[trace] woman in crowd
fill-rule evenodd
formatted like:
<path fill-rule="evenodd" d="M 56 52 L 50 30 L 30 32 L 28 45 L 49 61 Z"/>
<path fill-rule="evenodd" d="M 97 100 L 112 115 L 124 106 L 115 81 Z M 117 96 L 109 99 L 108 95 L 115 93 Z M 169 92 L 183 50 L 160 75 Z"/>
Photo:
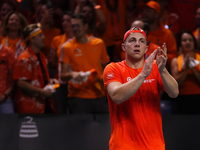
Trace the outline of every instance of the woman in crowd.
<path fill-rule="evenodd" d="M 22 32 L 24 28 L 25 28 L 27 24 L 27 20 L 25 18 L 21 13 L 15 12 L 10 12 L 6 17 L 4 23 L 3 21 L 2 32 L 2 36 L 0 38 L 0 43 L 3 45 L 8 47 L 12 49 L 15 55 L 15 59 L 16 58 L 23 52 L 25 48 L 25 44 L 23 42 Z"/>
<path fill-rule="evenodd" d="M 200 114 L 200 108 L 199 110 L 200 102 L 200 56 L 197 52 L 196 50 L 197 46 L 195 38 L 191 32 L 187 30 L 185 30 L 181 32 L 178 43 L 180 54 L 178 57 L 173 59 L 171 65 L 171 73 L 173 76 L 177 81 L 179 85 L 179 91 L 180 89 L 179 95 L 176 100 L 176 112 L 179 114 Z"/>

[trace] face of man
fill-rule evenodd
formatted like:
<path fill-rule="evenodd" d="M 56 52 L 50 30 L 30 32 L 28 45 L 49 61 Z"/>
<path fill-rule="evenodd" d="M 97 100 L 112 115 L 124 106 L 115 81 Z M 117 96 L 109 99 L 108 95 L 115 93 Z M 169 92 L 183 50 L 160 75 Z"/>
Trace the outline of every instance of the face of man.
<path fill-rule="evenodd" d="M 196 22 L 198 27 L 200 27 L 200 8 L 198 8 L 196 12 L 196 17 L 195 15 Z"/>
<path fill-rule="evenodd" d="M 127 57 L 137 60 L 141 60 L 139 59 L 144 58 L 144 55 L 147 50 L 146 41 L 146 39 L 144 35 L 140 33 L 134 33 L 130 34 L 122 45 L 122 49 L 125 51 Z"/>
<path fill-rule="evenodd" d="M 150 24 L 151 24 L 155 22 L 157 18 L 156 19 L 157 14 L 155 10 L 149 7 L 145 7 L 142 12 L 142 21 L 146 22 Z"/>
<path fill-rule="evenodd" d="M 5 3 L 1 8 L 1 19 L 4 19 L 5 17 L 8 13 L 13 11 L 12 5 L 11 7 L 9 4 Z"/>
<path fill-rule="evenodd" d="M 87 25 L 84 25 L 81 19 L 72 18 L 71 21 L 71 25 L 73 33 L 76 38 L 80 38 L 86 35 Z"/>
<path fill-rule="evenodd" d="M 62 26 L 64 31 L 64 32 L 68 32 L 71 31 L 71 16 L 70 16 L 66 14 L 66 15 L 63 16 Z"/>
<path fill-rule="evenodd" d="M 43 48 L 45 46 L 44 41 L 45 38 L 43 34 L 41 33 L 43 32 L 40 33 L 32 38 L 31 40 L 31 44 L 38 48 L 39 49 Z"/>

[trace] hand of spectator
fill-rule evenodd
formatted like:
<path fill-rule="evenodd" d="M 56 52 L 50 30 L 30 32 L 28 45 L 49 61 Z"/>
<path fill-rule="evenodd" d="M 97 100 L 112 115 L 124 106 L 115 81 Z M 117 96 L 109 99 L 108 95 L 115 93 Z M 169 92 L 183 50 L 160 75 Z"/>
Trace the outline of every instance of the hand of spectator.
<path fill-rule="evenodd" d="M 52 94 L 51 90 L 47 89 L 43 89 L 41 95 L 42 93 L 42 97 L 43 96 L 46 98 L 50 97 L 53 93 Z"/>
<path fill-rule="evenodd" d="M 56 84 L 60 82 L 56 79 L 54 78 L 52 79 L 50 79 L 49 83 L 52 84 Z"/>
<path fill-rule="evenodd" d="M 82 82 L 82 81 L 84 78 L 85 77 L 81 75 L 81 72 L 72 72 L 72 79 L 76 82 Z"/>
<path fill-rule="evenodd" d="M 54 9 L 52 8 L 45 10 L 44 16 L 41 18 L 41 26 L 45 26 L 44 25 L 49 18 L 53 18 Z"/>
<path fill-rule="evenodd" d="M 152 69 L 152 65 L 154 60 L 157 53 L 157 50 L 154 50 L 154 53 L 153 51 L 147 59 L 146 59 L 143 69 L 141 73 L 142 76 L 146 78 L 147 77 L 150 75 Z"/>
<path fill-rule="evenodd" d="M 164 70 L 164 69 L 166 65 L 168 57 L 167 59 L 167 48 L 165 42 L 162 46 L 162 50 L 159 46 L 157 49 L 157 51 L 156 62 L 160 73 L 161 72 Z"/>

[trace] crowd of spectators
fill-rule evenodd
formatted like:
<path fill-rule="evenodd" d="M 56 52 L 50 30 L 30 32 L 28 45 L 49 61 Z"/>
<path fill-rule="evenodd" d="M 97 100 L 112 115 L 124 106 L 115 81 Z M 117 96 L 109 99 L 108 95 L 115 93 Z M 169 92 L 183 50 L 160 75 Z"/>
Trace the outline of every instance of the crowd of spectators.
<path fill-rule="evenodd" d="M 168 70 L 177 81 L 179 85 L 180 94 L 177 98 L 171 99 L 163 92 L 161 96 L 161 110 L 168 104 L 170 108 L 167 113 L 174 114 L 200 114 L 200 78 L 200 0 L 158 0 L 154 1 L 142 0 L 56 0 L 0 0 L 0 107 L 0 113 L 50 113 L 103 113 L 108 112 L 107 102 L 104 89 L 102 75 L 104 67 L 110 62 L 117 62 L 122 61 L 126 57 L 121 48 L 121 44 L 125 32 L 132 27 L 136 26 L 142 29 L 146 32 L 149 49 L 145 55 L 146 59 L 154 49 L 161 46 L 166 42 L 168 60 L 166 66 Z M 53 92 L 48 93 L 45 87 L 50 84 L 59 82 L 59 87 Z M 41 85 L 34 80 L 41 77 Z M 38 68 L 36 61 L 39 61 L 39 70 L 35 71 L 33 68 Z M 31 88 L 33 85 L 38 88 L 43 89 L 43 91 Z M 28 100 L 26 98 L 28 92 L 32 98 Z M 34 77 L 37 71 L 40 76 Z M 28 57 L 33 56 L 35 61 Z M 37 41 L 31 38 L 37 37 Z M 31 100 L 36 102 L 31 104 Z M 162 103 L 163 101 L 167 101 L 167 103 Z M 31 70 L 30 74 L 26 73 Z"/>

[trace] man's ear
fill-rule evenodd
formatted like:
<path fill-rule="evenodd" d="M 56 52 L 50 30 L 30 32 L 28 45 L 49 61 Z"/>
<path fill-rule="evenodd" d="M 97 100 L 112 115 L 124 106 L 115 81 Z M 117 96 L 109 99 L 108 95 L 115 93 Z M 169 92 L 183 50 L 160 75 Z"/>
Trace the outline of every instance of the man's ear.
<path fill-rule="evenodd" d="M 125 52 L 125 46 L 123 42 L 121 45 L 123 51 Z"/>
<path fill-rule="evenodd" d="M 145 53 L 147 53 L 148 47 L 149 46 L 146 46 Z"/>

